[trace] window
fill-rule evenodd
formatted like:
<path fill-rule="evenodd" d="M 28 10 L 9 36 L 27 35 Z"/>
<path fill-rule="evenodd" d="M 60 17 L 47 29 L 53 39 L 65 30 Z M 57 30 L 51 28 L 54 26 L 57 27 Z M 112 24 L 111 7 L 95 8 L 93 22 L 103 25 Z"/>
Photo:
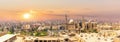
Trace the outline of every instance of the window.
<path fill-rule="evenodd" d="M 34 40 L 34 42 L 38 42 L 38 40 Z"/>

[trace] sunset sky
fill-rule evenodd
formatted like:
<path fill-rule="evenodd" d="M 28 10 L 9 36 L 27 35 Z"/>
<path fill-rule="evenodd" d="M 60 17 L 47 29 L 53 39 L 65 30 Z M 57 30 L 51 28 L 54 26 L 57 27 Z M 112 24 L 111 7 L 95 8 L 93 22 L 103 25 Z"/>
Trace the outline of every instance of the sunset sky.
<path fill-rule="evenodd" d="M 0 19 L 2 20 L 6 20 L 4 19 L 9 20 L 20 20 L 24 17 L 22 17 L 24 13 L 30 13 L 28 12 L 32 11 L 34 12 L 30 14 L 34 17 L 38 17 L 36 18 L 32 18 L 31 16 L 31 19 L 40 19 L 38 18 L 42 19 L 45 19 L 49 17 L 51 17 L 52 20 L 53 18 L 57 17 L 59 16 L 55 16 L 56 15 L 62 15 L 66 13 L 68 13 L 68 15 L 74 15 L 72 14 L 82 15 L 86 15 L 101 14 L 120 14 L 120 0 L 0 0 Z M 52 16 L 54 15 L 54 17 Z"/>

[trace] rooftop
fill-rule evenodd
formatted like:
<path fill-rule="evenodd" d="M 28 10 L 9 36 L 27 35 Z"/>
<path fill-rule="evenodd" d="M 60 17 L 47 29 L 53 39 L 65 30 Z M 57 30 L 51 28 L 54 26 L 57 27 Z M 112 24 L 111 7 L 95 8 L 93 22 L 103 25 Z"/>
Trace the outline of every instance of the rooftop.
<path fill-rule="evenodd" d="M 0 41 L 3 42 L 15 36 L 16 35 L 11 34 L 8 34 L 4 35 L 0 37 Z"/>

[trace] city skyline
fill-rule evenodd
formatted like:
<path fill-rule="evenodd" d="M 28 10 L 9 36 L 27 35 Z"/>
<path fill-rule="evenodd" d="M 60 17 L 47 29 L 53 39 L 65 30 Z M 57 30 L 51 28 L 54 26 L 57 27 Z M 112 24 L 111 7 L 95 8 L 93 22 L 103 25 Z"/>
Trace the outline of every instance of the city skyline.
<path fill-rule="evenodd" d="M 120 0 L 0 0 L 0 42 L 120 42 Z"/>

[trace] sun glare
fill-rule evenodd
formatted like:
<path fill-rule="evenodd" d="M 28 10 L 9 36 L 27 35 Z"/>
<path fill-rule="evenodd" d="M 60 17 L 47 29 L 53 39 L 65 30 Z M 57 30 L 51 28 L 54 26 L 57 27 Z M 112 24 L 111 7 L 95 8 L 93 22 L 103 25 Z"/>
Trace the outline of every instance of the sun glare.
<path fill-rule="evenodd" d="M 23 15 L 24 19 L 29 19 L 30 17 L 30 13 L 26 13 Z"/>

